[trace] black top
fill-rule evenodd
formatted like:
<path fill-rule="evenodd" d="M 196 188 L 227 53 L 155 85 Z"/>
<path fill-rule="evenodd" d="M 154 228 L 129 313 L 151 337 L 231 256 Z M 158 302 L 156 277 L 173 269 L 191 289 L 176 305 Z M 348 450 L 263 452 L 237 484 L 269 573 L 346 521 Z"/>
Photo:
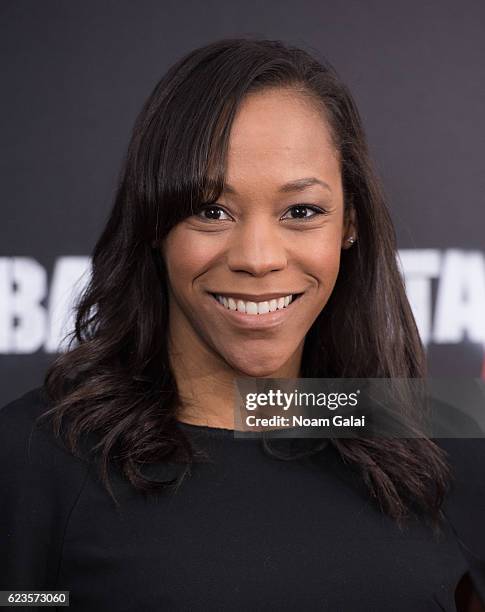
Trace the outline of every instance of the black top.
<path fill-rule="evenodd" d="M 236 439 L 232 431 L 179 423 L 196 447 L 207 449 L 214 461 L 194 464 L 191 472 L 174 491 L 147 498 L 118 476 L 111 481 L 120 504 L 118 511 L 100 481 L 94 466 L 67 454 L 47 429 L 33 429 L 34 419 L 46 410 L 37 388 L 0 410 L 0 550 L 0 590 L 70 590 L 70 610 L 96 611 L 227 610 L 411 611 L 455 610 L 454 591 L 461 576 L 469 570 L 476 588 L 485 599 L 485 485 L 482 475 L 485 462 L 485 439 L 437 440 L 448 452 L 458 480 L 446 502 L 447 522 L 442 540 L 434 541 L 431 529 L 416 521 L 401 532 L 394 522 L 375 507 L 364 485 L 341 459 L 331 443 L 315 457 L 285 462 L 266 455 L 258 439 Z M 150 472 L 152 477 L 168 468 L 161 464 Z"/>

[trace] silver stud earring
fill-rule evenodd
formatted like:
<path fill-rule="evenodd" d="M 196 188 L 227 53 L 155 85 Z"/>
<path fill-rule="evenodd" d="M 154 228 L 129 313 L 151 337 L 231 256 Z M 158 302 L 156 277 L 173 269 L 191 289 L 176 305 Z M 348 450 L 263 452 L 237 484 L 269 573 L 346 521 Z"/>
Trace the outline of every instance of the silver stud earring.
<path fill-rule="evenodd" d="M 349 239 L 348 237 L 348 243 L 349 241 L 352 245 L 355 241 L 354 237 L 350 237 Z"/>

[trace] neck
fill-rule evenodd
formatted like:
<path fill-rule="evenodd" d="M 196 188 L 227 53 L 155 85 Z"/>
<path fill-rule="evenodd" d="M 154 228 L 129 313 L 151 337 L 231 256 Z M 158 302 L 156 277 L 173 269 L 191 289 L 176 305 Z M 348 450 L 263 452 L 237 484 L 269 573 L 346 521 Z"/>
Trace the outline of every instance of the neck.
<path fill-rule="evenodd" d="M 181 403 L 177 415 L 178 420 L 191 424 L 211 427 L 231 429 L 235 429 L 234 410 L 236 403 L 236 393 L 235 378 L 242 378 L 251 375 L 233 368 L 217 354 L 201 342 L 186 344 L 180 336 L 170 336 L 170 364 L 176 380 Z M 299 376 L 301 360 L 301 348 L 277 371 L 267 375 L 263 378 L 295 378 Z"/>

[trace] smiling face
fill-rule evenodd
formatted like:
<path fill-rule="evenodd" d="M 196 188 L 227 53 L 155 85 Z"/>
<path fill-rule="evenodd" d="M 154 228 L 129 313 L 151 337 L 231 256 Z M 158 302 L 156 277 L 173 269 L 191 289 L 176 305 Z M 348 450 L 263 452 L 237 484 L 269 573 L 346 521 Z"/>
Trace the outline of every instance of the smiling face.
<path fill-rule="evenodd" d="M 302 95 L 289 90 L 273 89 L 247 96 L 240 106 L 231 130 L 227 162 L 226 187 L 218 201 L 179 223 L 167 235 L 162 250 L 166 263 L 169 285 L 170 343 L 178 352 L 223 369 L 230 368 L 237 375 L 260 377 L 286 377 L 298 375 L 305 336 L 330 297 L 339 271 L 341 249 L 350 246 L 346 238 L 356 235 L 350 220 L 344 223 L 344 203 L 339 158 L 332 144 L 329 129 L 321 113 Z"/>

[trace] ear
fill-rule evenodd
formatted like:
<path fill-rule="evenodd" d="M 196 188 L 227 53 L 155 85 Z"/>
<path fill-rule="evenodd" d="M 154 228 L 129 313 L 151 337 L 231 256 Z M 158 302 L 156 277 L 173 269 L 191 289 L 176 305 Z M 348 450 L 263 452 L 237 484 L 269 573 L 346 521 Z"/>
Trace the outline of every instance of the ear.
<path fill-rule="evenodd" d="M 342 234 L 342 244 L 341 242 L 342 249 L 347 249 L 353 246 L 358 238 L 357 233 L 357 229 L 356 214 L 354 206 L 351 204 L 349 208 L 346 211 L 343 227 Z M 353 243 L 351 240 L 349 243 L 349 238 L 353 238 Z"/>

